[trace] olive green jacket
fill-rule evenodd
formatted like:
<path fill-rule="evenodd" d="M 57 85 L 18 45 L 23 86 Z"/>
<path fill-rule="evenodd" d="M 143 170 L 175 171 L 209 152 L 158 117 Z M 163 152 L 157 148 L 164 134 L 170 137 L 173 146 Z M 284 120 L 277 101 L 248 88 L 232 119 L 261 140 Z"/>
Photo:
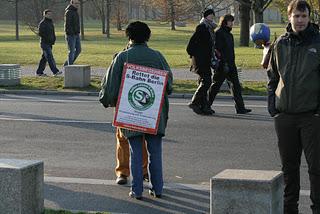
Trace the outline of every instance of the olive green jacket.
<path fill-rule="evenodd" d="M 172 82 L 173 80 L 172 73 L 167 62 L 161 53 L 148 47 L 144 42 L 143 44 L 132 44 L 128 49 L 121 52 L 116 55 L 110 66 L 107 71 L 105 76 L 102 82 L 102 88 L 99 95 L 100 102 L 106 107 L 115 107 L 117 102 L 121 81 L 124 64 L 126 62 L 154 68 L 168 71 L 168 79 L 164 96 L 164 102 L 162 106 L 162 111 L 160 115 L 160 120 L 158 128 L 157 134 L 164 136 L 167 124 L 169 108 L 169 104 L 168 95 L 172 93 Z M 122 133 L 127 137 L 131 137 L 143 135 L 144 133 L 133 131 L 126 129 L 121 129 Z"/>
<path fill-rule="evenodd" d="M 281 112 L 291 114 L 295 114 L 309 112 L 320 113 L 320 36 L 318 26 L 310 23 L 306 30 L 297 34 L 293 32 L 290 23 L 287 28 L 287 33 L 283 35 L 276 41 L 272 51 L 268 69 L 267 71 L 269 79 L 268 86 L 268 107 L 269 113 L 273 116 Z"/>

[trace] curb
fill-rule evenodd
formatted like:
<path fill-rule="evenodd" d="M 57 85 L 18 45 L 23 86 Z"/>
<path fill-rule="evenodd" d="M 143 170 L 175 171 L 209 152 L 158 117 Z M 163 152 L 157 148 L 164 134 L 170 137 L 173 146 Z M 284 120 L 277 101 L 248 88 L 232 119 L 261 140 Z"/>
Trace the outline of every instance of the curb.
<path fill-rule="evenodd" d="M 25 95 L 46 95 L 67 96 L 94 96 L 98 97 L 99 93 L 100 92 L 76 91 L 58 91 L 38 90 L 0 90 L 0 94 L 4 94 Z M 191 99 L 193 95 L 193 94 L 178 93 L 174 93 L 168 96 L 170 98 Z M 265 101 L 267 100 L 267 96 L 256 96 L 246 95 L 242 97 L 246 100 L 261 100 Z M 232 99 L 232 95 L 218 95 L 217 98 L 220 99 Z"/>

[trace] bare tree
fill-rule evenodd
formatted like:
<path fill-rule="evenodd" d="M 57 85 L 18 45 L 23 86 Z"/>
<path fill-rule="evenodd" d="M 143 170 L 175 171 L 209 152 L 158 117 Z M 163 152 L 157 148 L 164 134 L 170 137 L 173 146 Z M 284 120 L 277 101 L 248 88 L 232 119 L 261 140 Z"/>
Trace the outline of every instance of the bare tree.
<path fill-rule="evenodd" d="M 16 40 L 19 40 L 19 2 L 22 0 L 6 0 L 9 2 L 13 4 L 14 4 L 15 10 L 15 34 Z"/>

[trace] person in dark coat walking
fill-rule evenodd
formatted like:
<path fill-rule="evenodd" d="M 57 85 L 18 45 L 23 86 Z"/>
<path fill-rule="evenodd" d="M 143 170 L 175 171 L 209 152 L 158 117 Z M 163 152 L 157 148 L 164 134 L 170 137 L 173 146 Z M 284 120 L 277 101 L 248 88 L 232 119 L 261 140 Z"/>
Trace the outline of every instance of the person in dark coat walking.
<path fill-rule="evenodd" d="M 221 56 L 221 60 L 218 67 L 213 76 L 213 82 L 209 90 L 209 106 L 211 106 L 225 79 L 227 78 L 230 89 L 232 95 L 235 102 L 236 113 L 241 114 L 245 114 L 251 112 L 251 109 L 246 109 L 243 100 L 241 92 L 241 86 L 239 81 L 237 68 L 235 63 L 234 40 L 233 36 L 231 32 L 233 26 L 234 18 L 232 15 L 228 14 L 220 17 L 219 28 L 216 32 L 216 48 Z"/>
<path fill-rule="evenodd" d="M 79 55 L 81 51 L 80 32 L 80 21 L 78 12 L 78 8 L 80 4 L 80 0 L 71 0 L 70 3 L 65 10 L 65 23 L 64 23 L 66 38 L 67 43 L 69 52 L 68 54 L 68 58 L 64 64 L 64 66 L 74 64 L 75 61 Z"/>
<path fill-rule="evenodd" d="M 46 65 L 47 61 L 50 67 L 50 68 L 53 73 L 53 75 L 57 75 L 62 73 L 57 69 L 55 61 L 52 52 L 52 47 L 55 43 L 56 39 L 54 27 L 52 19 L 52 11 L 47 9 L 48 10 L 44 10 L 43 14 L 43 18 L 39 24 L 38 31 L 39 31 L 40 41 L 40 45 L 43 53 L 37 70 L 36 73 L 37 76 L 47 76 L 44 72 Z"/>
<path fill-rule="evenodd" d="M 195 113 L 200 114 L 210 115 L 215 112 L 210 108 L 208 101 L 208 90 L 212 82 L 211 78 L 212 74 L 211 69 L 213 58 L 215 57 L 214 52 L 215 50 L 214 45 L 215 37 L 214 30 L 217 26 L 213 20 L 215 14 L 213 9 L 210 7 L 205 9 L 203 13 L 203 17 L 200 22 L 190 40 L 187 47 L 187 52 L 190 56 L 192 60 L 191 70 L 199 75 L 199 85 L 197 89 L 192 98 L 192 100 L 189 106 Z"/>

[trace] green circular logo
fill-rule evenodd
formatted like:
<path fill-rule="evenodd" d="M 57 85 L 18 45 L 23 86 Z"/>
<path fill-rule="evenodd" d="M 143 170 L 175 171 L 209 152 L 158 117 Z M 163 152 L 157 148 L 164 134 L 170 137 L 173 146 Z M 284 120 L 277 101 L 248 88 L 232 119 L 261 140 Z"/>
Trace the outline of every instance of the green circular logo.
<path fill-rule="evenodd" d="M 147 84 L 143 83 L 139 83 L 131 87 L 128 94 L 128 100 L 130 104 L 134 109 L 142 111 L 146 110 L 152 106 L 154 102 L 155 98 L 155 94 L 153 89 Z"/>

